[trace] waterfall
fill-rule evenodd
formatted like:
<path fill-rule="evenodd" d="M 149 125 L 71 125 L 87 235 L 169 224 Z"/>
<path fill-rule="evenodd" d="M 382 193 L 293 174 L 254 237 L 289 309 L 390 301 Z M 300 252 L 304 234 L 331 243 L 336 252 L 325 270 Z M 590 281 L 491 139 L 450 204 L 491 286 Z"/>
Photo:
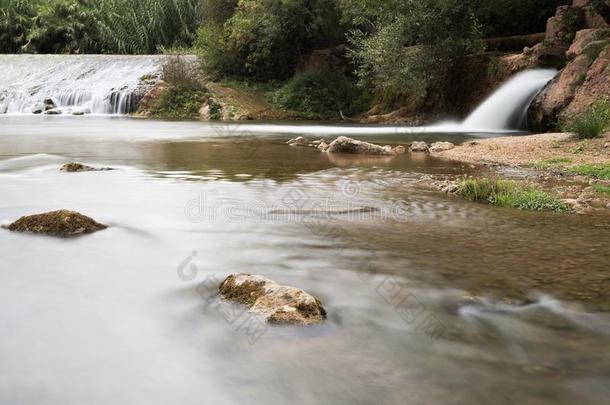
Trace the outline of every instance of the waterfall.
<path fill-rule="evenodd" d="M 523 72 L 516 75 L 503 85 L 477 108 L 461 125 L 464 130 L 501 130 L 524 129 L 529 106 L 539 91 L 558 73 L 554 69 L 537 69 Z"/>
<path fill-rule="evenodd" d="M 44 110 L 44 104 L 53 104 L 57 113 L 126 114 L 135 111 L 139 99 L 161 74 L 161 61 L 159 56 L 72 55 L 0 55 L 0 113 L 29 113 Z"/>

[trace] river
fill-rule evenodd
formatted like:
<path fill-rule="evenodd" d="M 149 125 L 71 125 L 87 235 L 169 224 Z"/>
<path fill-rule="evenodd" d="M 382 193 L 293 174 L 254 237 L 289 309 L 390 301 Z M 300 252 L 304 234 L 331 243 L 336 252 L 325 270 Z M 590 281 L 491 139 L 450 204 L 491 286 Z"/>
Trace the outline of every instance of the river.
<path fill-rule="evenodd" d="M 524 212 L 467 202 L 426 189 L 419 181 L 423 175 L 467 174 L 479 170 L 413 154 L 395 157 L 332 156 L 310 148 L 291 148 L 284 143 L 306 127 L 291 126 L 286 128 L 143 120 L 114 117 L 46 117 L 25 115 L 0 117 L 0 222 L 8 223 L 23 215 L 59 209 L 74 209 L 111 226 L 108 230 L 77 239 L 58 239 L 0 231 L 0 402 L 27 404 L 188 403 L 240 404 L 249 403 L 282 404 L 603 404 L 610 394 L 610 249 L 610 224 L 606 217 Z M 276 281 L 302 288 L 322 299 L 329 316 L 324 324 L 308 328 L 267 326 L 241 309 L 218 300 L 214 293 L 225 276 L 244 272 L 263 275 Z M 384 129 L 376 136 L 368 126 L 366 138 L 379 143 L 406 144 L 415 139 L 460 141 L 482 135 L 447 133 L 410 134 Z M 57 169 L 69 160 L 112 167 L 113 171 L 67 174 Z M 328 133 L 357 132 L 354 128 L 334 127 Z M 357 211 L 371 206 L 377 211 Z"/>

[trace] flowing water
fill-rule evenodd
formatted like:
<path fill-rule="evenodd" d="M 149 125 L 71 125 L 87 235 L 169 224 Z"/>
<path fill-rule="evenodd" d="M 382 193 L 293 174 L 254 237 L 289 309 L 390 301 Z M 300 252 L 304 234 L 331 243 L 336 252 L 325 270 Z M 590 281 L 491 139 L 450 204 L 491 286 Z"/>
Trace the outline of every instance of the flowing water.
<path fill-rule="evenodd" d="M 0 113 L 31 113 L 44 107 L 44 100 L 51 99 L 60 112 L 69 113 L 76 112 L 98 114 L 126 114 L 136 110 L 138 100 L 149 84 L 149 80 L 160 75 L 162 59 L 158 56 L 87 55 L 0 55 Z"/>
<path fill-rule="evenodd" d="M 607 217 L 523 212 L 467 202 L 427 190 L 419 182 L 423 175 L 440 176 L 478 170 L 416 154 L 393 157 L 333 156 L 308 148 L 290 148 L 284 143 L 297 132 L 312 137 L 310 127 L 188 123 L 105 117 L 0 116 L 0 221 L 7 223 L 23 215 L 63 208 L 77 210 L 111 226 L 107 230 L 83 238 L 65 240 L 0 231 L 0 404 L 44 404 L 171 403 L 258 404 L 604 404 L 610 394 L 610 250 L 610 224 Z M 218 300 L 214 293 L 225 276 L 241 272 L 257 274 L 310 291 L 324 302 L 329 318 L 323 325 L 305 328 L 266 326 L 239 308 Z M 368 133 L 367 138 L 380 143 L 405 144 L 415 139 L 462 141 L 481 135 L 435 132 L 410 134 L 400 129 L 362 127 L 314 126 L 315 133 Z M 68 174 L 57 169 L 68 160 L 113 167 L 113 171 Z M 363 207 L 376 207 L 378 211 L 357 211 Z"/>

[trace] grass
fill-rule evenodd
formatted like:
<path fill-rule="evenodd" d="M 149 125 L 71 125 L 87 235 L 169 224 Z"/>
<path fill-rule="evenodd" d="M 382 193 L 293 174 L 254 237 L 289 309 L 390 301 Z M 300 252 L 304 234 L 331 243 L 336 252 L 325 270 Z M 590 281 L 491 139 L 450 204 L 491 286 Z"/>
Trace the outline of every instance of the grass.
<path fill-rule="evenodd" d="M 587 109 L 577 115 L 573 116 L 568 119 L 561 125 L 563 130 L 569 132 L 573 132 L 581 139 L 595 138 L 601 136 L 606 130 L 610 129 L 610 101 L 605 97 L 598 100 Z"/>
<path fill-rule="evenodd" d="M 583 141 L 581 141 L 573 148 L 569 151 L 573 154 L 581 154 L 585 151 L 586 147 L 586 143 Z"/>
<path fill-rule="evenodd" d="M 468 179 L 464 180 L 459 184 L 458 193 L 471 201 L 484 201 L 496 206 L 516 208 L 521 210 L 538 211 L 567 212 L 571 210 L 567 204 L 552 195 L 541 190 L 533 186 L 522 185 L 513 181 L 489 178 L 482 178 L 478 179 Z"/>
<path fill-rule="evenodd" d="M 583 164 L 570 168 L 569 171 L 572 174 L 580 175 L 597 179 L 610 180 L 610 164 Z"/>
<path fill-rule="evenodd" d="M 541 160 L 530 165 L 529 166 L 535 169 L 540 170 L 545 170 L 560 167 L 564 165 L 572 162 L 572 159 L 563 157 L 558 157 L 556 158 L 552 158 Z"/>
<path fill-rule="evenodd" d="M 591 187 L 598 193 L 602 194 L 606 194 L 610 195 L 610 187 L 609 185 L 595 184 Z"/>

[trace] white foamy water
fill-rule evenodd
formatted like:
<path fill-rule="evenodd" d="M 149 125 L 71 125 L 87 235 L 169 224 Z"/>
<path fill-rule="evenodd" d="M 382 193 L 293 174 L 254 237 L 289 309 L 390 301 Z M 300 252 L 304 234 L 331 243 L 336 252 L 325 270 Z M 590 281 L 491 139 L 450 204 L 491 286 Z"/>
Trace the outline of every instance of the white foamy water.
<path fill-rule="evenodd" d="M 523 72 L 516 75 L 501 87 L 490 97 L 484 102 L 462 123 L 462 127 L 468 129 L 486 128 L 491 129 L 502 130 L 523 128 L 529 106 L 536 95 L 558 72 L 553 69 L 537 69 Z"/>
<path fill-rule="evenodd" d="M 160 75 L 161 65 L 159 56 L 71 55 L 1 55 L 0 60 L 0 113 L 30 113 L 40 108 L 46 99 L 52 99 L 55 105 L 64 112 L 75 110 L 85 113 L 102 114 L 126 114 L 134 111 L 138 100 L 146 86 L 141 78 Z"/>

